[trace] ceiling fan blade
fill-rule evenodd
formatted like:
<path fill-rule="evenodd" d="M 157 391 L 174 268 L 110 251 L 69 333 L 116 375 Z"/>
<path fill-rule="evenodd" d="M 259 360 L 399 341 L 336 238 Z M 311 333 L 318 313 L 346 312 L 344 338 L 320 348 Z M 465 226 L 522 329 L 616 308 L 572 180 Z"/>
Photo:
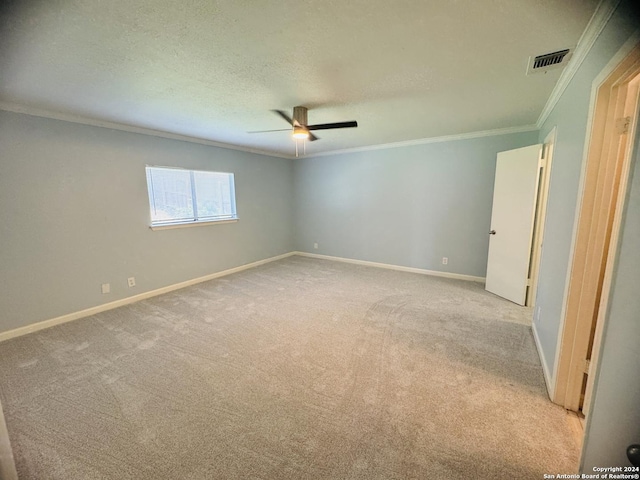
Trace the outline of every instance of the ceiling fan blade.
<path fill-rule="evenodd" d="M 272 110 L 280 116 L 292 126 L 294 126 L 294 122 L 292 118 L 287 115 L 287 113 L 281 110 Z"/>
<path fill-rule="evenodd" d="M 319 137 L 315 136 L 313 133 L 309 132 L 309 136 L 308 140 L 310 141 L 314 141 L 319 140 Z"/>
<path fill-rule="evenodd" d="M 321 124 L 312 125 L 308 125 L 306 128 L 309 130 L 323 130 L 327 129 L 348 128 L 357 127 L 358 125 L 356 121 L 349 121 L 347 122 L 341 122 Z"/>
<path fill-rule="evenodd" d="M 245 133 L 247 133 L 251 134 L 258 133 L 278 132 L 281 131 L 291 131 L 291 128 L 288 128 L 284 129 L 267 130 L 255 131 L 249 131 Z"/>

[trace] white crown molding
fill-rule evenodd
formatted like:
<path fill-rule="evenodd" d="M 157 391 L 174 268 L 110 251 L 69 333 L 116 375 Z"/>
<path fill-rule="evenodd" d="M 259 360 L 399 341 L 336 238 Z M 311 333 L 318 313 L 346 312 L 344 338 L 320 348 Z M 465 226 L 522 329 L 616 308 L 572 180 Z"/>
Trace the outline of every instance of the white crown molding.
<path fill-rule="evenodd" d="M 525 125 L 522 126 L 480 131 L 436 137 L 432 137 L 413 140 L 374 145 L 370 146 L 357 147 L 305 155 L 299 158 L 309 158 L 334 155 L 367 151 L 399 148 L 434 143 L 471 139 L 485 137 L 527 132 L 539 130 L 538 125 Z"/>
<path fill-rule="evenodd" d="M 300 157 L 245 147 L 156 130 L 112 122 L 93 119 L 77 115 L 55 112 L 48 110 L 25 106 L 13 103 L 0 101 L 0 110 L 39 117 L 104 128 L 183 141 L 233 150 L 273 157 L 289 159 L 308 158 L 358 152 L 396 148 L 433 143 L 461 140 L 526 132 L 538 130 L 537 125 L 531 125 L 473 132 L 436 137 L 432 137 L 406 141 L 328 151 L 314 154 L 302 155 Z"/>
<path fill-rule="evenodd" d="M 481 131 L 383 144 L 335 150 L 306 155 L 298 158 L 307 158 L 386 149 L 476 138 L 534 131 L 540 129 L 559 100 L 613 13 L 622 0 L 601 0 L 579 40 L 573 55 L 567 66 L 562 72 L 535 125 L 528 125 L 517 127 Z M 205 139 L 113 122 L 97 120 L 77 115 L 62 113 L 0 101 L 0 110 L 87 125 L 183 141 L 278 158 L 296 159 L 295 155 L 290 155 L 208 140 Z"/>
<path fill-rule="evenodd" d="M 561 74 L 538 119 L 535 126 L 540 129 L 561 97 L 607 23 L 618 6 L 621 0 L 601 0 L 580 38 L 571 60 Z"/>
<path fill-rule="evenodd" d="M 48 110 L 25 106 L 13 103 L 0 101 L 0 110 L 33 116 L 63 121 L 85 125 L 106 128 L 133 133 L 153 136 L 222 148 L 273 157 L 291 159 L 297 158 L 293 155 L 286 155 L 268 151 L 219 142 L 178 134 L 142 127 L 133 126 L 114 122 L 93 119 L 77 115 L 50 111 Z"/>

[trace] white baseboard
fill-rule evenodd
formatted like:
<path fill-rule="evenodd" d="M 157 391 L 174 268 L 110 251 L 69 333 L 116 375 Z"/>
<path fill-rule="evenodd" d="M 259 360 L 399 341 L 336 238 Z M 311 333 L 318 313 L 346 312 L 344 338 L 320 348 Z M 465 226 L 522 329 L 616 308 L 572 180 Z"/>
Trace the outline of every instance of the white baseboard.
<path fill-rule="evenodd" d="M 554 386 L 552 381 L 552 377 L 549 370 L 547 363 L 544 356 L 540 341 L 537 331 L 535 322 L 533 322 L 531 327 L 536 347 L 543 369 L 543 374 L 548 394 L 550 399 L 553 399 L 554 395 Z"/>
<path fill-rule="evenodd" d="M 285 254 L 272 257 L 211 274 L 171 285 L 100 305 L 76 312 L 71 313 L 18 328 L 0 333 L 0 342 L 41 330 L 106 311 L 142 300 L 173 291 L 210 280 L 235 273 L 268 263 L 289 257 L 296 254 L 296 252 L 290 252 Z"/>
<path fill-rule="evenodd" d="M 297 251 L 293 253 L 300 256 L 323 259 L 374 267 L 382 268 L 399 271 L 434 276 L 478 282 L 485 283 L 485 277 L 479 277 L 475 276 L 430 270 L 382 263 L 354 259 L 302 252 Z"/>
<path fill-rule="evenodd" d="M 466 275 L 415 268 L 346 258 L 300 252 L 295 251 L 261 260 L 229 269 L 164 287 L 86 309 L 21 327 L 0 333 L 0 342 L 82 318 L 96 314 L 156 296 L 210 280 L 235 273 L 295 255 L 343 262 L 413 273 L 479 282 L 484 282 L 486 278 Z"/>

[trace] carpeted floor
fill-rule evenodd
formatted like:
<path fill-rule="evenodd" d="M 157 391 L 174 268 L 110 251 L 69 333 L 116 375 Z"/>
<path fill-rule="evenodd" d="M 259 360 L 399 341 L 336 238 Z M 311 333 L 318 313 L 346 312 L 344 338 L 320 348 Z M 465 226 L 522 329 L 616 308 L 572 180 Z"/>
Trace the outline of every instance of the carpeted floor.
<path fill-rule="evenodd" d="M 564 409 L 549 402 L 528 321 L 529 311 L 485 292 L 479 284 L 300 257 L 289 258 L 63 325 L 0 343 L 0 393 L 21 479 L 368 479 L 541 479 L 544 473 L 575 473 L 579 454 Z"/>

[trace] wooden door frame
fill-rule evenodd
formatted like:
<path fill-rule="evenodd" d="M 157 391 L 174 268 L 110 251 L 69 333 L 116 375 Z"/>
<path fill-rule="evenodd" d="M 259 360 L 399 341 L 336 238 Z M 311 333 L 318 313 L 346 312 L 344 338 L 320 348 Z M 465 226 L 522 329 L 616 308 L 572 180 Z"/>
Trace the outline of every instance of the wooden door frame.
<path fill-rule="evenodd" d="M 600 346 L 610 297 L 609 293 L 613 276 L 613 270 L 619 242 L 620 229 L 622 225 L 624 207 L 632 161 L 638 133 L 638 122 L 640 110 L 640 67 L 636 76 L 630 81 L 628 86 L 626 107 L 631 119 L 629 123 L 626 148 L 624 153 L 619 190 L 617 196 L 610 240 L 611 247 L 608 251 L 603 279 L 602 295 L 599 306 L 593 339 L 594 347 L 591 354 L 590 365 L 582 411 L 586 418 L 590 409 L 595 382 L 595 371 L 598 364 L 600 349 L 594 346 Z"/>
<path fill-rule="evenodd" d="M 5 480 L 18 480 L 16 468 L 13 453 L 10 442 L 7 428 L 1 404 L 0 405 L 0 479 Z"/>
<path fill-rule="evenodd" d="M 594 355 L 598 352 L 602 329 L 605 319 L 603 314 L 609 294 L 611 259 L 615 257 L 616 239 L 621 223 L 620 204 L 626 192 L 631 153 L 633 143 L 630 138 L 636 127 L 623 119 L 630 118 L 635 123 L 637 109 L 638 87 L 637 79 L 640 74 L 640 44 L 635 37 L 630 46 L 626 45 L 605 69 L 610 72 L 600 81 L 605 72 L 594 81 L 593 113 L 585 166 L 581 180 L 582 194 L 574 237 L 573 251 L 565 303 L 563 323 L 556 358 L 555 379 L 552 400 L 570 410 L 579 411 L 585 374 L 595 362 L 585 363 L 592 343 Z M 591 385 L 587 385 L 588 390 L 593 389 L 593 375 L 588 375 Z M 626 54 L 620 59 L 622 51 L 626 49 Z"/>
<path fill-rule="evenodd" d="M 547 206 L 548 195 L 550 182 L 550 175 L 557 130 L 555 125 L 545 138 L 539 167 L 542 171 L 538 187 L 538 194 L 536 200 L 536 209 L 534 229 L 532 243 L 532 251 L 530 263 L 530 284 L 527 292 L 525 305 L 529 307 L 534 307 L 537 294 L 539 271 L 541 257 Z"/>

